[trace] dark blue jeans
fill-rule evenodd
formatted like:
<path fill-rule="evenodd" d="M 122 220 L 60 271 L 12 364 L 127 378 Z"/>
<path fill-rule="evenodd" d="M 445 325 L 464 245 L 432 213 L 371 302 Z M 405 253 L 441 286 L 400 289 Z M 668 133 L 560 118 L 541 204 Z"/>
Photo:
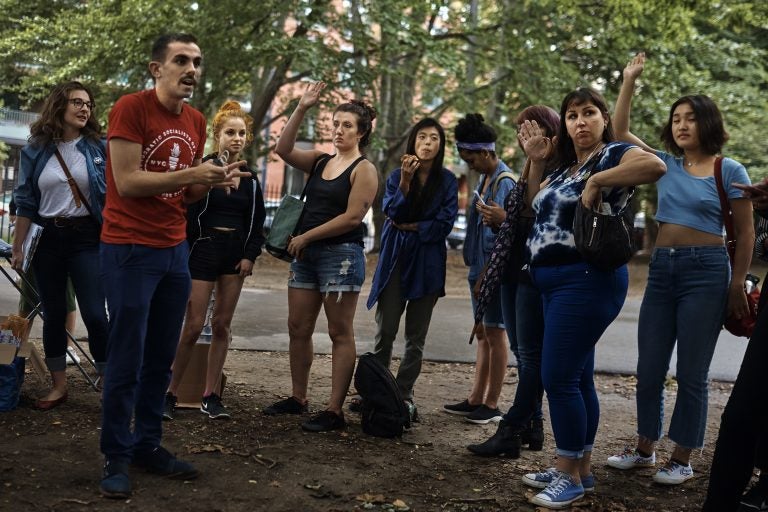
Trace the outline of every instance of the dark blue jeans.
<path fill-rule="evenodd" d="M 542 380 L 547 394 L 558 457 L 581 458 L 584 451 L 592 451 L 599 420 L 599 404 L 593 381 L 594 361 L 594 347 L 610 323 L 617 317 L 625 300 L 628 286 L 628 273 L 625 265 L 613 271 L 600 271 L 585 262 L 556 266 L 540 266 L 531 268 L 534 282 L 542 294 L 545 325 L 542 358 Z"/>
<path fill-rule="evenodd" d="M 518 370 L 521 365 L 521 358 L 518 347 L 516 322 L 517 322 L 516 302 L 517 294 L 517 284 L 515 281 L 505 280 L 500 284 L 500 293 L 502 314 L 510 348 L 515 357 Z"/>
<path fill-rule="evenodd" d="M 532 418 L 542 419 L 542 402 L 544 389 L 541 378 L 541 362 L 544 327 L 543 308 L 541 295 L 539 291 L 532 283 L 521 280 L 517 283 L 515 304 L 516 308 L 516 329 L 518 368 L 518 382 L 513 404 L 503 418 L 506 422 L 519 428 L 526 428 Z"/>
<path fill-rule="evenodd" d="M 110 331 L 107 349 L 107 366 L 104 386 L 101 449 L 107 459 L 129 461 L 134 453 L 151 451 L 159 446 L 162 434 L 162 415 L 166 390 L 170 380 L 171 368 L 179 338 L 191 284 L 187 263 L 188 245 L 184 242 L 174 247 L 157 249 L 141 245 L 101 244 L 101 270 L 109 306 L 110 320 Z M 132 416 L 135 420 L 134 432 L 130 429 Z"/>
<path fill-rule="evenodd" d="M 67 310 L 66 298 L 67 278 L 71 277 L 80 312 L 88 332 L 89 349 L 96 363 L 98 372 L 103 373 L 108 331 L 105 297 L 98 270 L 99 260 L 99 225 L 88 218 L 67 227 L 56 227 L 52 221 L 46 222 L 32 261 L 32 265 L 42 305 L 44 319 L 43 338 L 47 367 L 52 371 L 66 370 L 66 359 L 67 337 L 65 329 Z"/>
<path fill-rule="evenodd" d="M 662 438 L 664 419 L 664 386 L 673 350 L 677 345 L 677 394 L 669 429 L 669 438 L 678 445 L 690 449 L 703 447 L 706 425 L 708 401 L 708 372 L 725 315 L 730 277 L 729 259 L 724 246 L 657 248 L 653 251 L 649 266 L 648 281 L 639 314 L 636 406 L 639 435 L 654 441 Z"/>

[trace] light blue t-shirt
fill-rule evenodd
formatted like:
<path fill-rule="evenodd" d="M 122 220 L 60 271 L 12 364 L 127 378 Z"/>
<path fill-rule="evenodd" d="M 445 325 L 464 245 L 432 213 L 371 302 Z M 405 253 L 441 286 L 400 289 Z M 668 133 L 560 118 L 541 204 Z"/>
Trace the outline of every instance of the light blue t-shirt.
<path fill-rule="evenodd" d="M 657 183 L 658 206 L 655 217 L 657 221 L 681 225 L 718 236 L 722 236 L 724 231 L 721 206 L 714 176 L 700 177 L 693 176 L 683 168 L 683 159 L 658 150 L 656 155 L 663 160 L 667 166 L 667 172 Z M 723 158 L 722 165 L 723 186 L 729 199 L 743 198 L 742 191 L 732 186 L 733 183 L 752 184 L 744 166 L 731 158 Z"/>
<path fill-rule="evenodd" d="M 590 175 L 591 165 L 585 164 L 573 176 L 569 176 L 569 167 L 563 167 L 556 170 L 551 174 L 549 183 L 534 198 L 532 206 L 535 213 L 535 221 L 527 244 L 531 265 L 558 265 L 579 262 L 582 258 L 575 245 L 573 227 L 575 211 L 586 181 Z M 593 172 L 597 173 L 618 166 L 625 152 L 637 146 L 622 142 L 611 142 L 604 147 L 596 157 L 597 161 Z M 634 187 L 603 187 L 601 191 L 602 197 L 601 202 L 609 204 L 612 214 L 619 213 L 627 204 L 634 191 Z"/>
<path fill-rule="evenodd" d="M 473 278 L 477 276 L 485 265 L 490 255 L 496 235 L 489 226 L 483 224 L 482 217 L 476 210 L 474 196 L 471 196 L 467 209 L 467 229 L 463 249 L 464 264 L 470 267 L 469 277 Z M 487 203 L 491 200 L 502 206 L 506 197 L 517 184 L 513 178 L 499 178 L 500 173 L 512 171 L 503 161 L 499 160 L 497 167 L 493 174 L 489 176 L 482 176 L 476 189 L 480 193 L 485 185 L 487 179 L 491 181 L 483 197 L 483 201 Z M 494 195 L 492 189 L 496 189 Z"/>

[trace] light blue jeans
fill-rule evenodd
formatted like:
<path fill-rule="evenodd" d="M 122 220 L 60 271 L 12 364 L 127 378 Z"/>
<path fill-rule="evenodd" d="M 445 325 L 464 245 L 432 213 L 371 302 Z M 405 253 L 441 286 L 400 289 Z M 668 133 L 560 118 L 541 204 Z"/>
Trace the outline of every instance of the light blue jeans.
<path fill-rule="evenodd" d="M 669 438 L 682 448 L 698 448 L 703 446 L 707 415 L 708 395 L 708 372 L 725 313 L 730 276 L 730 265 L 726 250 L 722 245 L 678 248 L 656 248 L 651 256 L 648 281 L 640 312 L 638 329 L 637 400 L 638 434 L 653 441 L 659 440 L 662 436 L 664 409 L 664 385 L 673 350 L 677 342 L 677 372 L 678 392 L 669 430 Z"/>

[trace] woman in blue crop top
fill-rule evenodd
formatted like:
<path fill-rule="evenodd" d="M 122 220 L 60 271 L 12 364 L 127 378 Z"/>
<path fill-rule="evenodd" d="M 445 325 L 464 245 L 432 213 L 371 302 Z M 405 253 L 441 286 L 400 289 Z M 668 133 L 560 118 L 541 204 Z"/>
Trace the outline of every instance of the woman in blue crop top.
<path fill-rule="evenodd" d="M 184 323 L 172 368 L 172 377 L 166 396 L 163 417 L 167 420 L 173 419 L 177 398 L 177 391 L 206 321 L 211 294 L 215 286 L 215 299 L 211 317 L 211 344 L 208 351 L 205 383 L 200 409 L 212 419 L 227 419 L 231 416 L 221 401 L 219 385 L 231 338 L 231 324 L 245 278 L 251 275 L 254 263 L 260 253 L 264 240 L 263 229 L 265 210 L 262 193 L 258 180 L 254 178 L 234 178 L 235 187 L 231 189 L 213 188 L 200 200 L 190 205 L 187 212 L 187 237 L 190 245 L 189 266 L 191 277 L 191 290 L 186 309 Z M 203 161 L 219 158 L 232 162 L 238 161 L 253 137 L 253 120 L 236 101 L 227 101 L 220 107 L 213 120 L 214 154 L 205 157 Z M 246 167 L 241 167 L 240 171 L 251 171 Z"/>
<path fill-rule="evenodd" d="M 331 396 L 326 409 L 302 424 L 303 429 L 314 432 L 345 428 L 342 406 L 352 378 L 356 357 L 353 323 L 358 297 L 365 275 L 365 256 L 363 251 L 361 222 L 374 201 L 378 188 L 378 173 L 373 164 L 364 158 L 362 151 L 370 141 L 376 111 L 364 102 L 355 100 L 340 104 L 334 112 L 332 136 L 335 154 L 328 155 L 317 149 L 304 150 L 296 147 L 295 141 L 306 111 L 318 103 L 319 97 L 326 85 L 322 82 L 316 82 L 309 85 L 288 121 L 276 146 L 276 151 L 286 162 L 310 175 L 306 191 L 307 202 L 299 234 L 291 239 L 287 250 L 296 258 L 291 265 L 288 293 L 288 321 L 292 395 L 264 409 L 265 414 L 299 414 L 307 410 L 307 387 L 313 355 L 312 337 L 317 317 L 322 306 L 328 321 L 328 331 L 332 344 L 332 371 Z"/>
<path fill-rule="evenodd" d="M 661 137 L 669 153 L 655 150 L 629 132 L 630 104 L 636 81 L 644 68 L 645 56 L 639 53 L 623 71 L 624 80 L 616 106 L 615 121 L 617 136 L 661 157 L 667 165 L 668 172 L 658 183 L 657 220 L 661 223 L 650 263 L 648 281 L 639 316 L 638 337 L 637 393 L 638 441 L 636 446 L 608 459 L 608 465 L 620 469 L 655 466 L 654 445 L 662 437 L 664 384 L 673 349 L 677 343 L 677 367 L 678 391 L 668 435 L 675 444 L 671 457 L 654 475 L 654 482 L 670 485 L 682 483 L 693 476 L 690 460 L 691 450 L 703 446 L 707 414 L 708 370 L 726 311 L 744 315 L 748 312 L 743 286 L 750 262 L 754 235 L 751 204 L 733 184 L 750 182 L 745 169 L 736 161 L 726 158 L 722 162 L 723 183 L 733 212 L 737 243 L 734 261 L 730 263 L 724 244 L 722 214 L 714 177 L 715 161 L 728 137 L 718 108 L 710 98 L 702 95 L 684 96 L 673 104 Z"/>
<path fill-rule="evenodd" d="M 654 182 L 664 173 L 664 165 L 658 158 L 629 144 L 615 142 L 605 99 L 592 89 L 582 88 L 569 93 L 563 100 L 560 111 L 560 125 L 556 143 L 545 136 L 535 121 L 525 121 L 520 130 L 520 139 L 531 162 L 528 193 L 535 217 L 528 243 L 531 276 L 543 299 L 544 331 L 541 368 L 542 380 L 548 399 L 557 455 L 557 467 L 522 476 L 524 484 L 544 490 L 531 499 L 535 504 L 549 508 L 563 508 L 583 497 L 585 491 L 595 487 L 591 471 L 591 455 L 599 421 L 599 405 L 593 381 L 595 345 L 622 307 L 627 292 L 628 276 L 626 265 L 611 271 L 600 270 L 583 260 L 575 246 L 573 224 L 577 200 L 590 207 L 610 208 L 615 214 L 625 207 L 636 185 Z M 542 183 L 545 162 L 554 144 L 553 171 Z"/>

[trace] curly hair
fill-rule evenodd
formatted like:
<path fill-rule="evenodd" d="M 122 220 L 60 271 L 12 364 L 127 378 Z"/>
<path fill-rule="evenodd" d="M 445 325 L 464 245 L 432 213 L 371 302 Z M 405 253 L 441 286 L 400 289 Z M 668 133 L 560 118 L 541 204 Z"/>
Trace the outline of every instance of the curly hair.
<path fill-rule="evenodd" d="M 95 140 L 99 140 L 101 133 L 101 127 L 95 116 L 95 104 L 93 95 L 90 89 L 80 82 L 70 81 L 55 86 L 44 101 L 40 116 L 30 127 L 30 135 L 28 140 L 32 145 L 41 146 L 62 141 L 64 131 L 64 116 L 69 104 L 69 94 L 74 91 L 84 91 L 89 95 L 89 100 L 93 106 L 90 110 L 90 115 L 86 124 L 80 131 L 82 136 Z"/>
<path fill-rule="evenodd" d="M 218 153 L 219 149 L 219 141 L 217 136 L 223 127 L 224 123 L 231 118 L 239 118 L 244 121 L 246 129 L 246 143 L 249 144 L 253 141 L 253 125 L 254 121 L 252 117 L 243 110 L 240 104 L 236 101 L 228 100 L 221 106 L 215 115 L 212 125 L 212 132 L 214 136 L 214 151 Z"/>
<path fill-rule="evenodd" d="M 341 104 L 334 110 L 334 115 L 338 112 L 348 112 L 357 115 L 357 130 L 362 136 L 358 146 L 361 150 L 370 144 L 370 138 L 373 127 L 373 122 L 376 118 L 377 112 L 374 107 L 361 100 L 352 100 Z"/>
<path fill-rule="evenodd" d="M 454 130 L 454 135 L 457 142 L 470 143 L 495 143 L 497 139 L 496 131 L 489 125 L 485 123 L 484 118 L 480 113 L 471 113 L 460 119 Z M 476 153 L 483 150 L 475 150 L 461 149 L 462 152 Z M 488 152 L 495 156 L 495 151 Z"/>
<path fill-rule="evenodd" d="M 674 113 L 677 107 L 684 103 L 689 104 L 694 112 L 698 135 L 698 141 L 703 152 L 709 155 L 715 155 L 720 153 L 729 136 L 724 126 L 722 115 L 715 102 L 709 97 L 705 95 L 688 95 L 680 98 L 672 104 L 667 122 L 662 131 L 661 140 L 669 152 L 678 156 L 683 155 L 683 150 L 676 144 L 672 131 L 672 124 Z"/>

